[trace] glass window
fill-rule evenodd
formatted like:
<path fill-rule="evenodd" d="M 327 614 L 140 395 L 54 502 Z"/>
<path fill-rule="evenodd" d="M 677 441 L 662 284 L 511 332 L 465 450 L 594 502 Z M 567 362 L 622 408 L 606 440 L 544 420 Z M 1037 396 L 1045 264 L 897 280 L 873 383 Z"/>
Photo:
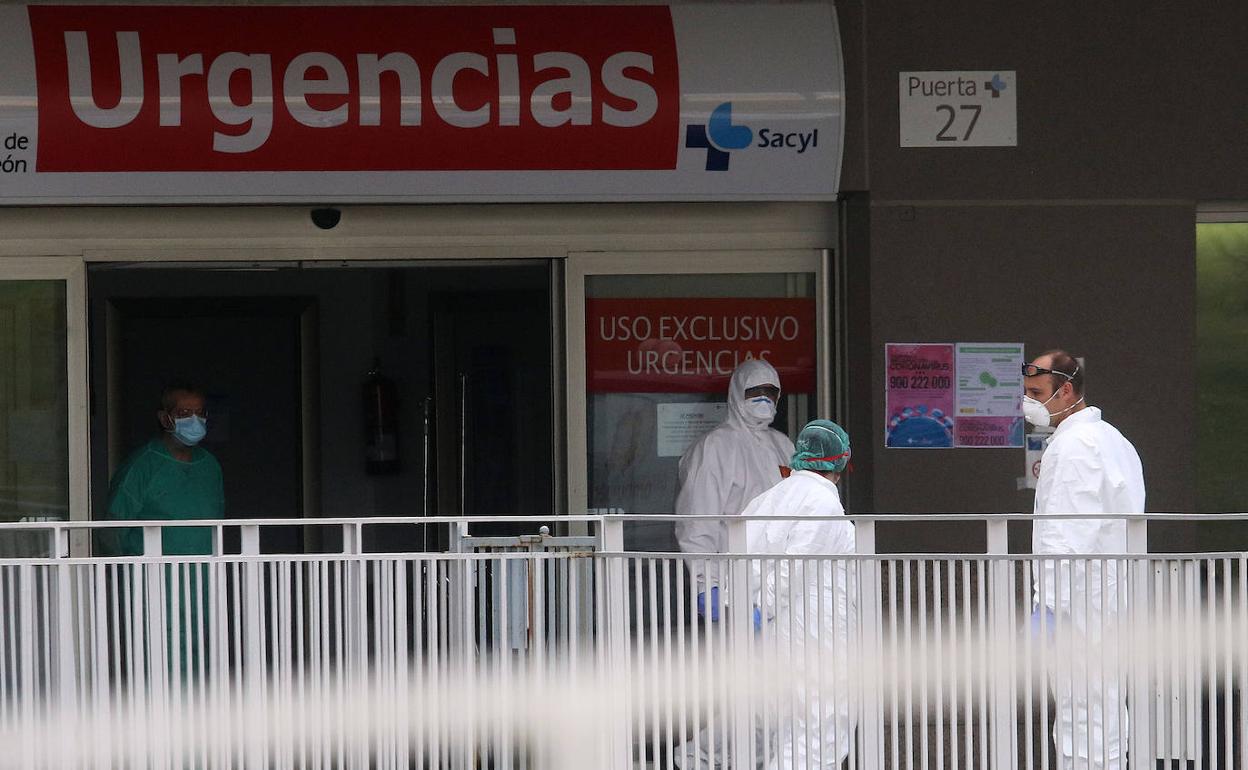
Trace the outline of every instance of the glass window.
<path fill-rule="evenodd" d="M 66 286 L 62 280 L 41 281 L 0 281 L 0 522 L 68 519 L 69 502 L 67 407 Z M 0 556 L 36 555 L 47 550 L 47 544 L 32 536 L 0 539 Z"/>
<path fill-rule="evenodd" d="M 817 411 L 816 371 L 815 278 L 813 273 L 756 274 L 598 275 L 586 276 L 586 360 L 589 509 L 605 513 L 673 513 L 680 456 L 690 444 L 724 417 L 729 376 L 739 361 L 762 356 L 778 368 L 783 390 L 774 427 L 793 436 Z M 670 525 L 648 533 L 629 527 L 629 547 L 653 550 L 675 550 Z"/>
<path fill-rule="evenodd" d="M 1248 495 L 1243 482 L 1243 470 L 1248 461 L 1248 449 L 1241 438 L 1248 433 L 1248 413 L 1242 408 L 1242 395 L 1248 371 L 1248 223 L 1203 223 L 1197 226 L 1197 354 L 1198 376 L 1198 440 L 1197 489 L 1199 510 L 1206 512 L 1233 512 L 1248 509 Z"/>

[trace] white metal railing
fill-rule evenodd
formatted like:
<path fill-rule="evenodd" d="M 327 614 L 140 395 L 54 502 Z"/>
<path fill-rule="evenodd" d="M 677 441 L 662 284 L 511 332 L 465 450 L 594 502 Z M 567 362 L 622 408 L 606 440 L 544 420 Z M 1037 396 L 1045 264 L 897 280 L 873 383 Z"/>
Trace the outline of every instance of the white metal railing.
<path fill-rule="evenodd" d="M 1007 553 L 1005 528 L 1014 515 L 922 518 L 983 522 L 988 553 L 876 554 L 876 523 L 915 517 L 855 517 L 857 554 L 753 555 L 743 553 L 748 520 L 728 519 L 733 554 L 711 556 L 627 551 L 624 535 L 635 516 L 567 517 L 555 535 L 502 539 L 470 532 L 492 519 L 360 519 L 213 523 L 215 556 L 88 559 L 70 555 L 71 532 L 117 525 L 70 522 L 0 525 L 0 538 L 17 529 L 46 538 L 53 558 L 0 559 L 0 767 L 603 768 L 722 766 L 744 768 L 793 753 L 796 766 L 866 768 L 1099 768 L 1154 767 L 1159 759 L 1201 768 L 1248 768 L 1248 555 L 1241 553 L 1148 554 L 1147 522 L 1196 517 L 1128 517 L 1128 553 L 1050 556 Z M 378 524 L 450 527 L 451 553 L 364 553 L 363 527 Z M 261 529 L 294 524 L 341 529 L 342 554 L 260 554 Z M 717 605 L 699 618 L 687 564 L 715 561 L 722 581 Z M 1056 594 L 1081 585 L 1054 613 L 1033 613 L 1033 604 L 1050 605 L 1050 587 L 1032 580 L 1041 567 L 1053 567 Z M 162 525 L 141 524 L 150 553 L 160 548 Z M 227 529 L 239 528 L 240 554 L 222 553 Z"/>

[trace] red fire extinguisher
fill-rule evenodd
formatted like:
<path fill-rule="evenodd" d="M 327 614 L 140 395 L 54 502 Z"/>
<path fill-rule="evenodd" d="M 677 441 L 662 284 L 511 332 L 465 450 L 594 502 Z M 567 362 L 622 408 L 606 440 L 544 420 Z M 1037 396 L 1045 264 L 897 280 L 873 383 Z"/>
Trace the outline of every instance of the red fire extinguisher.
<path fill-rule="evenodd" d="M 367 374 L 362 388 L 365 432 L 365 467 L 368 474 L 388 474 L 398 472 L 400 467 L 399 458 L 398 398 L 395 383 L 381 373 L 380 358 L 375 358 L 372 367 Z"/>

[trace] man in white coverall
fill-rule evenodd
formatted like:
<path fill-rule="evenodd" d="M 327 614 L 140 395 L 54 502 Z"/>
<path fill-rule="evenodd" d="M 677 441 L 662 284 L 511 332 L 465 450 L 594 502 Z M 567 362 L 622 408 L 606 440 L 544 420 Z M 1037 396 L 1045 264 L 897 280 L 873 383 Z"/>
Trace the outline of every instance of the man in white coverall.
<path fill-rule="evenodd" d="M 1032 546 L 1035 554 L 1052 554 L 1057 557 L 1040 561 L 1036 573 L 1034 626 L 1045 626 L 1056 664 L 1049 672 L 1056 705 L 1054 741 L 1062 770 L 1124 770 L 1127 733 L 1124 684 L 1115 649 L 1119 606 L 1125 606 L 1125 575 L 1120 575 L 1117 563 L 1060 559 L 1061 555 L 1121 554 L 1127 552 L 1126 522 L 1110 519 L 1035 521 Z M 1141 463 L 1134 447 L 1085 400 L 1083 374 L 1077 361 L 1064 351 L 1052 349 L 1024 366 L 1024 417 L 1035 426 L 1057 426 L 1042 457 L 1034 508 L 1036 514 L 1143 513 L 1146 500 Z"/>
<path fill-rule="evenodd" d="M 767 629 L 762 638 L 765 656 L 784 667 L 777 675 L 792 677 L 791 708 L 782 705 L 778 714 L 767 715 L 769 729 L 779 719 L 778 735 L 767 770 L 804 770 L 808 768 L 838 768 L 850 751 L 853 705 L 849 686 L 850 646 L 857 615 L 855 573 L 844 560 L 834 561 L 835 555 L 855 553 L 855 529 L 850 521 L 802 521 L 804 517 L 845 515 L 836 484 L 850 457 L 849 439 L 844 430 L 830 420 L 808 422 L 799 435 L 789 477 L 755 499 L 743 510 L 742 516 L 775 516 L 776 521 L 752 521 L 747 524 L 749 553 L 833 557 L 809 560 L 763 559 L 751 561 L 751 588 Z"/>
<path fill-rule="evenodd" d="M 741 364 L 733 371 L 729 386 L 727 415 L 725 421 L 703 436 L 686 450 L 679 463 L 679 488 L 674 511 L 679 514 L 737 515 L 754 497 L 781 481 L 781 466 L 785 466 L 793 452 L 793 443 L 785 434 L 771 428 L 780 394 L 780 382 L 776 370 L 763 359 L 750 359 Z M 727 529 L 725 523 L 705 520 L 677 521 L 674 532 L 682 553 L 711 554 L 724 553 L 727 543 Z M 686 564 L 697 593 L 696 600 L 699 616 L 709 612 L 713 621 L 717 621 L 721 604 L 718 564 L 689 560 Z"/>

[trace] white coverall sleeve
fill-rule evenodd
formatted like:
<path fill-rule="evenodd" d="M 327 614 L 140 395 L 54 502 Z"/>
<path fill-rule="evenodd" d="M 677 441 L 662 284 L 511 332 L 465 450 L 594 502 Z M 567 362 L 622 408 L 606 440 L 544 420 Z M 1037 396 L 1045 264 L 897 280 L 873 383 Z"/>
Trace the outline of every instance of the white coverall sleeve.
<path fill-rule="evenodd" d="M 783 560 L 776 560 L 777 555 L 782 557 L 787 534 L 793 525 L 791 521 L 770 521 L 766 522 L 749 522 L 748 552 L 756 557 L 751 559 L 751 590 L 754 604 L 758 606 L 766 619 L 774 617 L 778 583 L 787 585 L 787 566 Z M 742 515 L 758 515 L 748 509 Z"/>
<path fill-rule="evenodd" d="M 703 440 L 693 445 L 680 463 L 680 484 L 674 513 L 682 516 L 694 514 L 723 515 L 725 494 L 727 487 L 725 473 L 732 472 L 724 466 L 728 458 L 718 457 L 709 441 Z M 711 520 L 684 521 L 677 519 L 674 529 L 678 546 L 682 553 L 693 554 L 703 553 L 712 554 L 722 551 L 722 523 Z M 706 590 L 706 562 L 689 560 L 685 563 L 698 592 Z M 712 583 L 717 583 L 718 570 L 713 570 Z"/>
<path fill-rule="evenodd" d="M 752 521 L 747 523 L 747 551 L 752 557 L 749 562 L 749 584 L 752 601 L 755 606 L 763 606 L 764 593 L 762 561 L 761 557 L 767 553 L 767 532 L 770 522 L 760 521 Z M 741 515 L 756 515 L 756 507 L 752 503 Z"/>

